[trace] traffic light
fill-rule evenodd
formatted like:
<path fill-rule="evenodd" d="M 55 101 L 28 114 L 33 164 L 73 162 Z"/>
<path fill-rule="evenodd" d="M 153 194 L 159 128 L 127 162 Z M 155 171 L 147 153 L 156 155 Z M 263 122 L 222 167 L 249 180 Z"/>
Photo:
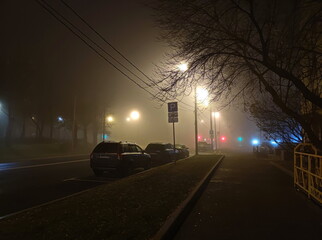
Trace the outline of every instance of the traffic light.
<path fill-rule="evenodd" d="M 220 138 L 222 142 L 225 142 L 226 141 L 226 137 L 225 136 L 221 136 L 221 138 Z"/>
<path fill-rule="evenodd" d="M 238 142 L 242 142 L 243 140 L 243 138 L 242 137 L 238 137 L 237 140 Z"/>

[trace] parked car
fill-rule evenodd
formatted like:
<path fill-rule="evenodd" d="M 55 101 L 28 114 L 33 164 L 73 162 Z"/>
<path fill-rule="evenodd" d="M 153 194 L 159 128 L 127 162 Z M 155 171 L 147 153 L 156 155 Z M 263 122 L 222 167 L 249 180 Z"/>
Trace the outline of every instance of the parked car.
<path fill-rule="evenodd" d="M 174 150 L 173 145 L 169 143 L 149 143 L 145 149 L 145 151 L 149 154 L 150 154 L 152 161 L 165 162 L 173 161 L 177 159 L 179 151 L 178 150 Z"/>
<path fill-rule="evenodd" d="M 90 165 L 93 171 L 96 176 L 101 176 L 104 171 L 109 171 L 111 170 L 116 171 L 123 175 L 127 175 L 130 171 L 136 168 L 142 168 L 147 169 L 151 167 L 151 159 L 150 155 L 145 152 L 142 148 L 137 145 L 133 143 L 125 142 L 115 142 L 110 141 L 106 142 L 102 142 L 97 145 L 92 152 L 90 156 Z"/>
<path fill-rule="evenodd" d="M 188 148 L 184 145 L 180 144 L 176 144 L 176 149 L 178 150 L 178 154 L 179 158 L 180 159 L 184 158 L 189 157 L 189 152 Z"/>
<path fill-rule="evenodd" d="M 198 150 L 201 152 L 208 152 L 212 151 L 211 146 L 211 144 L 206 143 L 208 142 L 204 142 L 200 141 L 202 142 L 198 142 Z"/>

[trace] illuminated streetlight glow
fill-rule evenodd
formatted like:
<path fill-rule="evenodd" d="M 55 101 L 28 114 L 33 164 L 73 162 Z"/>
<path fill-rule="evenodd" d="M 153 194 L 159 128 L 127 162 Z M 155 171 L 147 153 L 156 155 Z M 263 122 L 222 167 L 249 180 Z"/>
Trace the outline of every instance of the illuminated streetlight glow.
<path fill-rule="evenodd" d="M 140 117 L 140 115 L 138 111 L 132 111 L 130 115 L 131 119 L 134 120 L 138 120 Z"/>
<path fill-rule="evenodd" d="M 183 64 L 178 65 L 178 67 L 181 72 L 186 72 L 184 71 L 188 70 L 188 65 L 185 63 L 181 63 Z"/>
<path fill-rule="evenodd" d="M 63 122 L 65 120 L 60 116 L 58 116 L 57 119 L 58 122 Z"/>
<path fill-rule="evenodd" d="M 201 123 L 204 123 L 204 120 L 201 120 Z"/>
<path fill-rule="evenodd" d="M 208 94 L 209 96 L 207 89 L 205 89 L 201 87 L 197 87 L 196 91 L 197 97 L 197 101 L 207 107 L 209 105 L 208 98 Z"/>
<path fill-rule="evenodd" d="M 107 116 L 106 119 L 108 123 L 110 123 L 114 121 L 114 120 L 113 116 Z"/>
<path fill-rule="evenodd" d="M 257 139 L 253 139 L 252 141 L 252 145 L 257 146 L 259 144 L 259 140 Z"/>
<path fill-rule="evenodd" d="M 220 113 L 218 112 L 212 112 L 212 116 L 216 118 L 219 118 L 220 117 Z"/>
<path fill-rule="evenodd" d="M 126 119 L 127 122 L 130 122 L 131 120 L 130 116 L 129 118 L 128 116 Z"/>

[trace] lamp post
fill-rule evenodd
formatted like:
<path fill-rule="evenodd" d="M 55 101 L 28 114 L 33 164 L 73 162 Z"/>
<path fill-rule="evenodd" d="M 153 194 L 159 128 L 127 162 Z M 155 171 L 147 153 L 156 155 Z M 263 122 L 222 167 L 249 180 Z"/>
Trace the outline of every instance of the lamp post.
<path fill-rule="evenodd" d="M 217 118 L 221 117 L 220 116 L 220 113 L 218 112 L 214 112 L 211 114 L 215 117 L 214 122 L 214 126 L 215 140 L 215 144 L 216 150 L 218 149 L 219 145 L 218 145 L 217 130 Z"/>
<path fill-rule="evenodd" d="M 211 151 L 215 150 L 214 149 L 214 143 L 213 139 L 214 141 L 213 137 L 214 139 L 213 124 L 213 116 L 212 111 L 210 106 L 209 110 L 210 114 L 210 133 L 209 131 L 211 142 Z"/>

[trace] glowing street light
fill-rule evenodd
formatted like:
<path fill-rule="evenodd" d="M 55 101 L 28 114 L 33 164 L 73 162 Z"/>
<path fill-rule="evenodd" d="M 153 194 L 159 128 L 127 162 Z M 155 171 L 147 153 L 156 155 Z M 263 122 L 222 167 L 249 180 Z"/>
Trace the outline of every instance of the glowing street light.
<path fill-rule="evenodd" d="M 106 119 L 107 122 L 110 123 L 114 122 L 114 120 L 113 116 L 107 116 Z"/>
<path fill-rule="evenodd" d="M 218 112 L 212 112 L 212 116 L 216 118 L 217 120 L 220 116 L 220 113 Z"/>
<path fill-rule="evenodd" d="M 196 91 L 197 97 L 197 101 L 206 107 L 209 105 L 208 96 L 209 95 L 207 89 L 205 89 L 201 87 L 197 87 Z"/>
<path fill-rule="evenodd" d="M 130 116 L 129 118 L 128 116 L 126 119 L 127 122 L 130 122 L 131 120 Z"/>
<path fill-rule="evenodd" d="M 63 117 L 59 116 L 58 115 L 57 120 L 58 122 L 63 123 L 64 121 Z"/>
<path fill-rule="evenodd" d="M 134 120 L 138 120 L 140 117 L 140 115 L 138 111 L 132 111 L 130 115 L 131 119 Z"/>
<path fill-rule="evenodd" d="M 181 63 L 183 64 L 178 65 L 179 70 L 182 72 L 184 72 L 188 70 L 188 65 L 185 63 Z"/>

